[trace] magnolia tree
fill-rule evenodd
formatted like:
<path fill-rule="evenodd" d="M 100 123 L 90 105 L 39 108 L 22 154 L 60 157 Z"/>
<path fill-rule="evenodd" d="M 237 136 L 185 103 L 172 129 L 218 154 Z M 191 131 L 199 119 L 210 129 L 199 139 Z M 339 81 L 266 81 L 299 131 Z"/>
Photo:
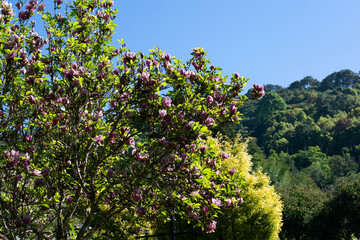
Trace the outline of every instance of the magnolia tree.
<path fill-rule="evenodd" d="M 113 3 L 107 0 L 74 0 L 65 10 L 61 10 L 62 0 L 56 0 L 50 12 L 45 12 L 45 3 L 32 0 L 28 2 L 19 0 L 14 6 L 6 1 L 1 1 L 0 32 L 0 139 L 2 155 L 0 159 L 0 232 L 12 239 L 90 239 L 96 237 L 106 221 L 125 212 L 137 219 L 151 220 L 169 216 L 175 213 L 193 221 L 209 233 L 216 228 L 216 215 L 224 205 L 241 203 L 241 176 L 233 172 L 229 173 L 218 171 L 221 160 L 230 156 L 226 153 L 216 153 L 204 140 L 214 126 L 238 120 L 237 108 L 244 99 L 239 95 L 247 80 L 235 73 L 227 85 L 218 68 L 210 64 L 203 49 L 199 48 L 193 50 L 191 59 L 185 63 L 156 48 L 146 55 L 129 51 L 121 41 L 118 49 L 111 45 L 116 11 L 112 9 Z M 33 17 L 41 13 L 46 35 L 42 37 L 36 32 Z M 263 92 L 262 86 L 256 85 L 253 97 L 261 97 Z"/>

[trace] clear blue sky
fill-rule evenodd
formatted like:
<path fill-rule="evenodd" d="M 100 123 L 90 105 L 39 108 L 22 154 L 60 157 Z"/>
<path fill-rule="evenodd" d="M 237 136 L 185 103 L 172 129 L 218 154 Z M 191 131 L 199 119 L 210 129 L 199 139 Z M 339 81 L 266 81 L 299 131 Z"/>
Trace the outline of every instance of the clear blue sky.
<path fill-rule="evenodd" d="M 191 49 L 197 47 L 203 47 L 208 53 L 211 63 L 222 68 L 223 75 L 230 75 L 236 72 L 250 79 L 247 89 L 255 83 L 262 84 L 276 84 L 286 87 L 291 83 L 306 76 L 312 76 L 320 81 L 333 72 L 348 69 L 356 72 L 360 72 L 360 0 L 221 0 L 184 0 L 180 1 L 170 0 L 114 0 L 115 6 L 119 11 L 115 22 L 118 26 L 115 31 L 114 45 L 118 46 L 116 39 L 123 38 L 130 50 L 136 52 L 141 51 L 145 54 L 155 46 L 185 61 L 190 58 Z M 51 8 L 52 0 L 43 1 Z M 8 0 L 14 5 L 18 0 Z"/>
<path fill-rule="evenodd" d="M 344 69 L 349 69 L 355 72 L 360 72 L 360 0 L 262 0 L 184 0 L 180 1 L 168 0 L 142 0 L 130 1 L 114 0 L 119 13 L 115 21 L 117 25 L 115 39 L 123 38 L 128 47 L 133 51 L 141 51 L 147 54 L 149 49 L 155 46 L 183 60 L 188 60 L 192 48 L 203 47 L 209 54 L 212 64 L 221 67 L 225 76 L 237 72 L 250 79 L 249 88 L 253 83 L 266 84 L 278 84 L 286 88 L 292 81 L 300 80 L 306 76 L 312 76 L 320 81 L 331 73 Z"/>

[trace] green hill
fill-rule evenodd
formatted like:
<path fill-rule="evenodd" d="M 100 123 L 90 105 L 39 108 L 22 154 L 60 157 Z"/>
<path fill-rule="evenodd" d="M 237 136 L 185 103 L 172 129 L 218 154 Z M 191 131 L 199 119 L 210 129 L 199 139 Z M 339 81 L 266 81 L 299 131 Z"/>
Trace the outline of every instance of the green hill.
<path fill-rule="evenodd" d="M 320 82 L 309 76 L 292 83 L 286 88 L 276 85 L 264 85 L 266 95 L 260 100 L 247 102 L 238 110 L 245 116 L 240 124 L 233 124 L 219 131 L 232 138 L 240 132 L 243 136 L 251 139 L 248 151 L 252 156 L 255 168 L 260 168 L 269 175 L 279 194 L 281 194 L 284 205 L 283 219 L 284 223 L 281 235 L 282 239 L 330 239 L 321 237 L 329 236 L 333 239 L 349 239 L 352 235 L 360 238 L 360 231 L 357 227 L 360 208 L 360 74 L 347 70 L 332 73 Z M 339 206 L 350 206 L 341 211 L 339 211 Z M 340 226 L 334 229 L 325 226 Z M 343 182 L 350 184 L 348 188 Z M 250 90 L 247 95 L 251 96 Z"/>

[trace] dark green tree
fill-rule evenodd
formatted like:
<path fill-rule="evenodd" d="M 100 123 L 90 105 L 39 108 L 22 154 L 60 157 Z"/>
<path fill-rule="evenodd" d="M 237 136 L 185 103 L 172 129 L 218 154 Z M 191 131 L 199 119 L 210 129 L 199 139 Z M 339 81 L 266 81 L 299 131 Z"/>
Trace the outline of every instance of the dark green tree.
<path fill-rule="evenodd" d="M 287 88 L 290 89 L 302 89 L 317 88 L 320 84 L 320 82 L 312 77 L 310 76 L 308 76 L 299 81 L 296 81 L 290 84 L 291 85 Z"/>
<path fill-rule="evenodd" d="M 314 217 L 309 225 L 311 228 L 312 239 L 351 239 L 351 234 L 360 239 L 360 230 L 359 226 L 360 220 L 360 174 L 356 174 L 349 177 L 346 177 L 339 179 L 334 191 L 333 195 L 318 214 Z"/>
<path fill-rule="evenodd" d="M 333 90 L 337 88 L 338 87 L 353 87 L 355 84 L 360 82 L 360 79 L 358 75 L 350 70 L 346 69 L 347 70 L 342 70 L 338 72 L 335 72 L 326 77 L 321 83 L 319 89 L 320 91 L 324 91 L 329 89 Z"/>

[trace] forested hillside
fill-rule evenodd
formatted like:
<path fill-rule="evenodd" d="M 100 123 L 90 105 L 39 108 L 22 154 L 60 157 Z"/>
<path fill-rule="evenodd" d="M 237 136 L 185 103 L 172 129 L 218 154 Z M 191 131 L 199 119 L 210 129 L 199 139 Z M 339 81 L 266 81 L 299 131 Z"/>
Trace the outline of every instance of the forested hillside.
<path fill-rule="evenodd" d="M 232 138 L 240 132 L 243 137 L 252 139 L 249 144 L 249 152 L 253 157 L 255 168 L 260 168 L 271 177 L 272 182 L 276 187 L 284 202 L 284 224 L 282 234 L 283 239 L 299 238 L 326 239 L 348 238 L 353 234 L 359 238 L 360 231 L 358 227 L 360 211 L 360 179 L 359 175 L 360 165 L 360 73 L 355 73 L 349 70 L 343 70 L 331 74 L 321 81 L 315 79 L 309 76 L 292 83 L 286 88 L 276 85 L 264 85 L 266 94 L 261 100 L 246 102 L 239 110 L 243 113 L 244 117 L 240 124 L 234 124 L 220 131 Z M 339 208 L 341 204 L 345 205 Z"/>

